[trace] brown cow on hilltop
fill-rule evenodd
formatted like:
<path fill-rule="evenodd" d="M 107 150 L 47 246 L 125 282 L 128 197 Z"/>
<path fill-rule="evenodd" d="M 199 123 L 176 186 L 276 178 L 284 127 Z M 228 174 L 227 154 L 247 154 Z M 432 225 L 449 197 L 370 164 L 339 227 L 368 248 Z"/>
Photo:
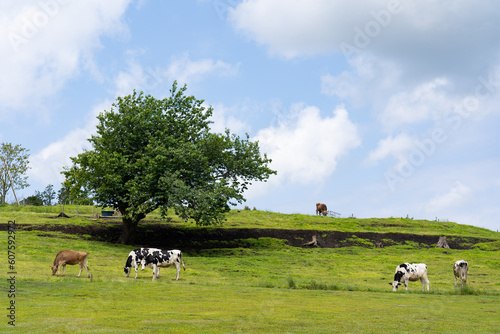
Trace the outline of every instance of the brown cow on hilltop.
<path fill-rule="evenodd" d="M 319 215 L 323 214 L 323 216 L 327 216 L 327 208 L 326 204 L 320 203 L 316 203 L 316 214 Z"/>
<path fill-rule="evenodd" d="M 65 268 L 66 264 L 70 265 L 74 265 L 79 264 L 80 266 L 80 271 L 77 277 L 79 278 L 84 267 L 87 271 L 88 277 L 90 277 L 89 270 L 87 263 L 88 253 L 69 250 L 63 250 L 58 253 L 55 258 L 54 263 L 51 267 L 53 274 L 51 275 L 55 275 L 57 270 L 57 276 L 59 276 L 61 265 L 63 268 L 63 277 L 65 273 Z"/>

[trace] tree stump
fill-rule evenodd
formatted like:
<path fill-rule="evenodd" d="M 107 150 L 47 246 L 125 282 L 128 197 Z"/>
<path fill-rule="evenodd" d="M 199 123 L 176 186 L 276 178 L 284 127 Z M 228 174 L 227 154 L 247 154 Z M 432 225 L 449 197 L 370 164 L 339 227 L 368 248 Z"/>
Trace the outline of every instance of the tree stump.
<path fill-rule="evenodd" d="M 441 236 L 439 239 L 438 243 L 437 243 L 436 247 L 440 247 L 443 248 L 448 249 L 450 248 L 446 241 L 446 236 Z"/>
<path fill-rule="evenodd" d="M 308 242 L 303 244 L 303 246 L 308 246 L 319 247 L 318 243 L 317 242 L 317 236 L 315 235 L 312 236 L 312 241 Z"/>

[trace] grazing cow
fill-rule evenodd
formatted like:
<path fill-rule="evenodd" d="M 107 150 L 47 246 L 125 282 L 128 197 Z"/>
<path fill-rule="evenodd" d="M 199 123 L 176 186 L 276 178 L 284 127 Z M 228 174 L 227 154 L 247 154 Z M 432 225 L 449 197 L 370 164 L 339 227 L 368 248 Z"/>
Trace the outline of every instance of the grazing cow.
<path fill-rule="evenodd" d="M 453 272 L 454 270 L 455 282 L 455 287 L 457 287 L 457 277 L 461 278 L 462 283 L 462 287 L 466 284 L 467 280 L 468 270 L 468 264 L 465 260 L 460 260 L 455 262 Z"/>
<path fill-rule="evenodd" d="M 145 264 L 153 268 L 153 281 L 155 281 L 159 275 L 159 267 L 169 267 L 175 265 L 177 271 L 176 280 L 180 279 L 179 278 L 180 273 L 180 269 L 181 263 L 184 270 L 186 270 L 184 262 L 182 258 L 182 252 L 179 250 L 170 250 L 166 251 L 160 250 L 150 250 L 148 254 L 145 259 Z"/>
<path fill-rule="evenodd" d="M 323 216 L 327 216 L 327 208 L 326 204 L 320 203 L 316 203 L 316 215 L 319 215 L 323 214 Z"/>
<path fill-rule="evenodd" d="M 50 266 L 52 270 L 52 275 L 55 275 L 57 270 L 57 275 L 59 277 L 61 265 L 63 268 L 63 277 L 65 274 L 65 267 L 68 263 L 68 265 L 73 265 L 80 264 L 80 271 L 77 277 L 79 278 L 84 267 L 87 271 L 88 277 L 90 277 L 89 270 L 87 263 L 88 253 L 69 250 L 64 250 L 57 253 L 56 257 L 52 266 Z"/>
<path fill-rule="evenodd" d="M 149 252 L 155 250 L 159 251 L 161 249 L 153 248 L 142 248 L 138 249 L 135 249 L 130 252 L 125 265 L 124 270 L 126 277 L 129 277 L 130 272 L 132 266 L 135 267 L 135 278 L 138 278 L 137 277 L 139 262 L 142 266 L 142 270 L 146 269 L 145 268 L 145 259 Z"/>
<path fill-rule="evenodd" d="M 404 282 L 407 292 L 408 290 L 408 281 L 415 281 L 420 280 L 422 283 L 422 291 L 424 291 L 425 283 L 427 284 L 427 291 L 429 291 L 429 281 L 427 277 L 427 267 L 424 263 L 415 264 L 406 263 L 399 265 L 396 269 L 393 283 L 388 283 L 393 286 L 393 291 L 397 291 L 399 285 Z"/>

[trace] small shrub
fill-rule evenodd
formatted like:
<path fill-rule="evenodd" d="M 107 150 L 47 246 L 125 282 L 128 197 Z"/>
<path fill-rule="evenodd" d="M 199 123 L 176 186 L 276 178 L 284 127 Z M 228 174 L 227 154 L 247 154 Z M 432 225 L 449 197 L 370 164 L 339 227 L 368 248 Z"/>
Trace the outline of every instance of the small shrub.
<path fill-rule="evenodd" d="M 293 278 L 291 277 L 289 278 L 288 279 L 288 287 L 291 289 L 297 289 L 297 286 Z"/>
<path fill-rule="evenodd" d="M 492 242 L 478 243 L 473 246 L 473 248 L 479 249 L 485 251 L 496 251 L 500 250 L 500 241 L 496 241 Z"/>
<path fill-rule="evenodd" d="M 350 245 L 366 247 L 374 247 L 374 245 L 370 240 L 357 237 L 356 235 L 352 235 L 352 237 L 350 238 L 344 239 L 346 240 L 341 241 L 341 243 Z"/>
<path fill-rule="evenodd" d="M 410 246 L 412 248 L 419 248 L 420 246 L 418 242 L 407 240 L 406 242 L 405 240 L 405 245 Z"/>
<path fill-rule="evenodd" d="M 385 246 L 389 246 L 395 245 L 399 244 L 395 241 L 391 239 L 383 238 L 385 239 L 381 239 L 380 242 Z"/>

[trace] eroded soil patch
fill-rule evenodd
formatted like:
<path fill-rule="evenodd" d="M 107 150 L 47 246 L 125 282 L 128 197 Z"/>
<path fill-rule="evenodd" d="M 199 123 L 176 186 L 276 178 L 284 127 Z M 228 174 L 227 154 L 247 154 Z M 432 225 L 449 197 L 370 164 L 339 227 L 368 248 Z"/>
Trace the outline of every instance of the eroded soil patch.
<path fill-rule="evenodd" d="M 296 247 L 302 247 L 316 236 L 317 246 L 325 248 L 334 248 L 354 246 L 374 247 L 378 243 L 384 247 L 409 243 L 423 247 L 435 247 L 440 236 L 396 233 L 350 232 L 303 230 L 269 229 L 223 228 L 207 228 L 201 227 L 191 228 L 179 227 L 174 224 L 150 222 L 139 224 L 135 245 L 171 249 L 197 250 L 211 248 L 230 248 L 241 247 L 248 244 L 245 240 L 249 239 L 270 238 L 285 240 L 286 244 Z M 78 235 L 94 240 L 117 243 L 122 232 L 122 222 L 106 221 L 86 226 L 65 224 L 51 225 L 18 225 L 18 230 L 33 231 L 43 231 L 48 232 L 55 231 L 67 234 Z M 475 243 L 494 241 L 489 239 L 468 237 L 456 237 L 450 236 L 447 240 L 451 249 L 470 249 Z M 0 230 L 7 230 L 7 224 L 0 224 Z"/>

